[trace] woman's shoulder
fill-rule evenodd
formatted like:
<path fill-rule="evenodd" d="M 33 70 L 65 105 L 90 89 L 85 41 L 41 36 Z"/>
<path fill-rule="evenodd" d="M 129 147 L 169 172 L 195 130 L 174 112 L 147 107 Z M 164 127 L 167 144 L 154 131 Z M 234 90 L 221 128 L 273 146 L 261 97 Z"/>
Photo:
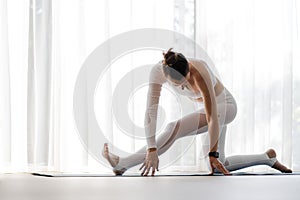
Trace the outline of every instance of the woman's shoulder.
<path fill-rule="evenodd" d="M 151 69 L 151 74 L 155 75 L 162 74 L 163 74 L 162 65 L 162 61 L 159 61 L 159 62 L 153 65 Z"/>
<path fill-rule="evenodd" d="M 193 66 L 197 69 L 200 74 L 204 75 L 204 78 L 205 77 L 210 78 L 214 86 L 217 82 L 216 76 L 214 72 L 214 68 L 213 65 L 209 65 L 204 59 L 191 58 L 193 59 L 188 59 L 188 61 L 192 63 Z M 205 75 L 206 74 L 208 75 L 205 76 Z"/>
<path fill-rule="evenodd" d="M 195 65 L 207 66 L 207 62 L 203 59 L 199 58 L 187 58 L 188 61 Z"/>
<path fill-rule="evenodd" d="M 152 82 L 159 83 L 163 83 L 167 80 L 166 79 L 163 73 L 162 65 L 162 61 L 159 61 L 159 62 L 152 66 L 152 68 L 150 74 L 150 81 Z"/>

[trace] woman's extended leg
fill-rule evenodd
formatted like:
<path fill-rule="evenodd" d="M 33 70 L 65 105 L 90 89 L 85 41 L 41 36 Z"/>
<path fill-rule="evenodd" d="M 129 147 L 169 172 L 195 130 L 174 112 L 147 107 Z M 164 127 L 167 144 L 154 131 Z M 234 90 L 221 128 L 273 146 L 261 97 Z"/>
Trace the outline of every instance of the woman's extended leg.
<path fill-rule="evenodd" d="M 292 171 L 280 163 L 279 162 L 276 158 L 277 157 L 271 157 L 271 154 L 276 151 L 272 150 L 274 149 L 269 149 L 267 152 L 259 154 L 243 155 L 239 155 L 231 156 L 226 158 L 224 163 L 225 168 L 229 170 L 229 171 L 233 171 L 257 165 L 267 165 L 284 173 L 291 173 Z"/>
<path fill-rule="evenodd" d="M 284 173 L 291 173 L 292 171 L 280 163 L 276 158 L 276 154 L 274 150 L 270 149 L 264 153 L 259 154 L 243 155 L 237 155 L 226 157 L 225 156 L 225 146 L 226 130 L 226 126 L 222 128 L 222 130 L 220 134 L 219 144 L 220 160 L 226 168 L 226 169 L 230 171 L 234 171 L 240 169 L 257 165 L 267 165 Z"/>
<path fill-rule="evenodd" d="M 168 125 L 163 133 L 158 137 L 157 142 L 158 154 L 160 155 L 169 149 L 174 142 L 179 138 L 183 137 L 207 132 L 208 128 L 205 114 L 204 109 L 200 109 L 198 112 L 192 113 L 188 115 L 177 121 L 173 122 Z M 104 157 L 108 160 L 114 169 L 115 174 L 122 174 L 128 169 L 143 162 L 145 158 L 146 154 L 146 146 L 142 148 L 137 152 L 127 157 L 120 158 L 117 156 L 109 152 L 107 145 L 105 145 L 103 153 Z M 217 97 L 218 107 L 218 111 L 219 123 L 224 125 L 230 123 L 235 117 L 237 108 L 235 101 L 231 94 L 226 90 Z"/>
<path fill-rule="evenodd" d="M 157 140 L 157 144 L 158 154 L 160 155 L 167 151 L 175 141 L 179 138 L 191 135 L 207 132 L 207 125 L 206 118 L 205 114 L 201 114 L 196 112 L 186 116 L 179 120 L 169 123 L 163 133 L 159 136 Z M 146 154 L 146 146 L 145 146 L 135 153 L 123 158 L 117 156 L 109 152 L 107 144 L 105 144 L 103 152 L 104 157 L 108 160 L 114 169 L 115 174 L 123 174 L 126 170 L 143 162 L 145 158 Z"/>

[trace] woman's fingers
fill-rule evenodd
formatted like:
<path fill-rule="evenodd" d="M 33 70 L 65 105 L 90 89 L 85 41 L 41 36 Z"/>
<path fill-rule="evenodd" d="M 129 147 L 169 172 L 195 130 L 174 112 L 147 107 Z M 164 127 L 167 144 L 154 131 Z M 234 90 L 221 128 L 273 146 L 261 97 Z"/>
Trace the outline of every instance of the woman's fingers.
<path fill-rule="evenodd" d="M 220 165 L 218 169 L 220 170 L 218 171 L 220 171 L 225 175 L 231 175 L 229 171 L 226 169 L 222 163 L 220 163 Z"/>
<path fill-rule="evenodd" d="M 211 173 L 208 175 L 213 175 L 214 173 L 214 171 L 215 167 L 214 167 L 212 162 L 210 163 L 211 167 Z"/>
<path fill-rule="evenodd" d="M 150 170 L 151 166 L 148 162 L 147 164 L 144 165 L 144 168 L 142 174 L 141 172 L 141 176 L 147 176 Z"/>
<path fill-rule="evenodd" d="M 224 166 L 221 162 L 217 160 L 217 164 L 212 163 L 211 165 L 213 166 L 212 169 L 212 175 L 214 170 L 216 168 L 222 173 L 225 175 L 232 175 L 230 173 Z"/>
<path fill-rule="evenodd" d="M 210 159 L 211 173 L 208 175 L 212 175 L 214 174 L 214 170 L 217 169 L 222 173 L 225 175 L 231 175 L 230 173 L 224 166 L 217 158 L 210 157 Z"/>
<path fill-rule="evenodd" d="M 158 172 L 158 163 L 155 168 L 155 166 L 151 166 L 150 164 L 143 163 L 142 167 L 138 170 L 144 169 L 143 170 L 141 174 L 141 176 L 148 176 L 148 175 L 151 170 L 151 176 L 154 176 L 156 169 Z"/>
<path fill-rule="evenodd" d="M 145 173 L 144 176 L 148 176 L 149 170 L 149 168 L 148 168 Z"/>
<path fill-rule="evenodd" d="M 146 174 L 145 172 L 144 176 L 148 176 L 148 174 L 150 170 L 151 166 L 148 165 L 147 167 Z"/>
<path fill-rule="evenodd" d="M 151 176 L 154 176 L 156 169 L 158 172 L 158 165 L 150 167 L 152 168 L 152 172 Z"/>
<path fill-rule="evenodd" d="M 155 169 L 157 168 L 153 167 L 152 168 L 152 172 L 151 176 L 154 176 L 155 172 Z"/>
<path fill-rule="evenodd" d="M 143 176 L 148 176 L 148 175 L 150 172 L 153 177 L 157 168 L 158 171 L 158 165 L 159 161 L 158 157 L 157 152 L 151 152 L 147 151 L 147 154 L 143 164 L 140 168 L 140 170 L 143 169 L 142 173 L 140 174 Z"/>
<path fill-rule="evenodd" d="M 145 165 L 145 161 L 139 169 L 140 171 Z"/>
<path fill-rule="evenodd" d="M 144 175 L 146 170 L 147 170 L 148 164 L 147 166 L 145 163 L 144 168 L 141 174 L 143 176 Z"/>

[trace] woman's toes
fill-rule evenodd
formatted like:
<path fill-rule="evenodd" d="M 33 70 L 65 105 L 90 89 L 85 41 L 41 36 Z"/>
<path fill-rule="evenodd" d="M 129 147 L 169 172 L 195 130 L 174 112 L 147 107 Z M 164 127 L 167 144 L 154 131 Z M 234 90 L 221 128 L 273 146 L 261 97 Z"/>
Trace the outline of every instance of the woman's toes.
<path fill-rule="evenodd" d="M 102 155 L 107 159 L 109 152 L 108 147 L 108 145 L 109 144 L 105 143 L 103 148 Z"/>
<path fill-rule="evenodd" d="M 292 170 L 288 168 L 279 162 L 278 161 L 272 166 L 275 170 L 276 169 L 282 172 L 283 173 L 292 173 Z"/>

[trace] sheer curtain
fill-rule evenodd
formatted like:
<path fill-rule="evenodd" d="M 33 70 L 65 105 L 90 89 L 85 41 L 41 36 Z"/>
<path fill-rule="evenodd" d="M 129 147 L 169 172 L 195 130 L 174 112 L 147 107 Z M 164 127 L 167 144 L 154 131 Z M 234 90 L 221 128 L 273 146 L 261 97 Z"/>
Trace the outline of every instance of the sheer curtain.
<path fill-rule="evenodd" d="M 237 99 L 238 107 L 238 114 L 236 120 L 230 125 L 227 136 L 227 144 L 226 151 L 227 155 L 245 153 L 264 152 L 268 147 L 276 148 L 279 160 L 295 169 L 299 169 L 299 149 L 296 145 L 299 141 L 299 111 L 299 91 L 297 87 L 299 80 L 298 72 L 299 58 L 299 10 L 299 2 L 292 0 L 288 1 L 278 0 L 254 1 L 256 0 L 240 1 L 231 0 L 225 1 L 212 0 L 214 1 L 200 0 L 196 2 L 196 41 L 203 45 L 213 59 L 225 85 L 230 89 Z"/>
<path fill-rule="evenodd" d="M 0 117 L 0 167 L 1 171 L 24 171 L 27 166 L 27 153 L 26 155 L 27 144 L 27 84 L 28 40 L 28 19 L 29 1 L 0 1 L 0 41 L 1 45 L 0 50 L 0 110 L 1 108 Z"/>
<path fill-rule="evenodd" d="M 96 160 L 88 154 L 79 137 L 73 115 L 73 94 L 75 82 L 84 60 L 95 48 L 108 39 L 123 32 L 140 28 L 160 28 L 176 31 L 193 39 L 205 49 L 214 62 L 224 84 L 230 89 L 237 99 L 239 109 L 237 119 L 229 126 L 228 133 L 226 154 L 233 154 L 261 152 L 270 147 L 276 148 L 280 160 L 297 170 L 300 163 L 300 150 L 296 147 L 300 140 L 299 131 L 299 69 L 296 67 L 300 62 L 296 55 L 299 54 L 299 4 L 297 0 L 256 1 L 250 0 L 246 1 L 196 0 L 168 0 L 164 1 L 118 0 L 93 1 L 69 0 L 61 1 L 57 0 L 2 0 L 0 4 L 0 125 L 0 171 L 87 171 L 108 172 L 109 168 Z M 125 73 L 138 66 L 155 63 L 161 59 L 161 50 L 141 50 L 124 55 L 112 64 L 95 94 L 95 110 L 98 121 L 112 144 L 127 152 L 134 152 L 146 143 L 145 141 L 126 139 L 112 117 L 109 108 L 105 108 L 105 102 L 109 102 L 114 88 Z M 177 157 L 163 156 L 168 164 L 163 170 L 207 170 L 200 148 L 204 135 L 194 139 L 186 138 L 176 142 L 169 152 Z M 128 103 L 128 111 L 133 122 L 142 126 L 145 107 L 145 96 L 147 87 L 142 87 Z M 164 126 L 176 116 L 176 101 L 168 89 L 163 91 L 164 98 L 161 102 L 166 119 L 160 126 Z M 186 46 L 184 51 L 192 54 L 195 48 Z M 99 155 L 103 147 L 99 145 Z M 132 133 L 138 136 L 143 133 Z"/>
<path fill-rule="evenodd" d="M 1 155 L 1 171 L 43 171 L 48 170 L 53 171 L 110 171 L 107 167 L 96 161 L 83 146 L 78 135 L 73 115 L 73 94 L 75 82 L 81 66 L 88 55 L 98 46 L 109 38 L 126 31 L 147 27 L 173 29 L 173 0 L 163 2 L 130 0 L 124 1 L 80 1 L 66 0 L 62 1 L 34 0 L 23 1 L 17 0 L 9 1 L 3 0 L 1 4 L 1 51 Z M 156 63 L 161 57 L 161 51 L 144 51 L 131 54 L 123 58 L 112 67 L 111 72 L 108 73 L 100 101 L 108 101 L 103 97 L 111 95 L 112 89 L 122 74 L 122 70 L 113 70 L 118 68 L 118 64 L 124 66 L 141 65 L 141 53 L 145 62 Z M 136 146 L 136 141 L 131 140 L 124 143 L 120 132 L 117 128 L 108 111 L 105 115 L 107 122 L 103 128 L 109 130 L 107 136 L 114 145 L 119 145 L 127 151 L 132 152 L 144 145 L 143 142 Z M 136 109 L 135 102 L 131 105 L 136 115 L 143 105 Z M 99 155 L 103 147 L 99 146 Z M 149 58 L 149 52 L 154 59 Z"/>

